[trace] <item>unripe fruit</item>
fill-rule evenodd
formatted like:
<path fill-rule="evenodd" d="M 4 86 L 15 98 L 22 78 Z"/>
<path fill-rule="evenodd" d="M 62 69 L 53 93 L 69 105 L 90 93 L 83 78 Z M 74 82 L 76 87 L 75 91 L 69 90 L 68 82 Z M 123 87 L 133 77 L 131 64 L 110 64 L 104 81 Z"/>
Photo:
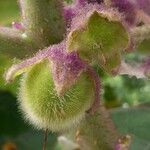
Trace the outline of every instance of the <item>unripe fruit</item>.
<path fill-rule="evenodd" d="M 46 129 L 47 128 L 53 131 L 60 131 L 65 130 L 69 128 L 81 120 L 84 115 L 85 111 L 88 110 L 93 102 L 94 96 L 94 84 L 86 72 L 82 73 L 78 80 L 76 82 L 71 88 L 70 90 L 66 91 L 64 95 L 62 96 L 58 96 L 55 90 L 55 87 L 53 81 L 52 75 L 50 71 L 50 67 L 48 62 L 44 60 L 44 62 L 37 64 L 30 69 L 25 75 L 22 80 L 19 95 L 20 107 L 23 112 L 28 120 L 37 127 L 40 128 Z"/>

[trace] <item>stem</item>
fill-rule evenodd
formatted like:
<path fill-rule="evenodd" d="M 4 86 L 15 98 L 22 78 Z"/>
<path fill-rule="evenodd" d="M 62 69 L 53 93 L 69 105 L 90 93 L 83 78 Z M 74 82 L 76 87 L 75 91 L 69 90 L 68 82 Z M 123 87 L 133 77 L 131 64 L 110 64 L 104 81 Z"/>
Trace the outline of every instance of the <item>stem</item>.
<path fill-rule="evenodd" d="M 48 137 L 48 129 L 46 129 L 44 135 L 43 150 L 46 150 Z"/>
<path fill-rule="evenodd" d="M 89 75 L 90 75 L 94 82 L 95 88 L 95 99 L 91 107 L 87 112 L 89 113 L 93 113 L 97 111 L 99 109 L 100 103 L 100 96 L 101 88 L 101 84 L 99 76 L 93 68 L 94 67 L 92 67 L 88 65 L 87 66 L 87 71 Z"/>
<path fill-rule="evenodd" d="M 30 55 L 34 53 L 38 48 L 36 45 L 36 44 L 29 40 L 28 39 L 27 37 L 24 37 L 24 33 L 18 30 L 5 27 L 0 27 L 0 52 L 4 54 L 6 54 L 12 57 L 22 58 L 26 56 L 26 55 Z"/>
<path fill-rule="evenodd" d="M 100 106 L 99 110 L 93 114 L 89 113 L 86 114 L 85 118 L 76 129 L 76 133 L 77 134 L 73 133 L 74 140 L 79 144 L 81 150 L 114 150 L 120 135 L 117 132 L 112 121 L 109 117 L 109 115 L 108 113 L 103 106 Z M 71 133 L 71 135 L 69 137 L 73 135 Z"/>
<path fill-rule="evenodd" d="M 52 44 L 60 42 L 63 38 L 64 32 L 65 32 L 65 28 L 62 8 L 62 1 L 60 0 L 20 0 L 21 9 L 22 9 L 23 22 L 26 29 L 26 32 L 29 37 L 30 37 L 39 44 L 40 48 L 43 48 Z"/>

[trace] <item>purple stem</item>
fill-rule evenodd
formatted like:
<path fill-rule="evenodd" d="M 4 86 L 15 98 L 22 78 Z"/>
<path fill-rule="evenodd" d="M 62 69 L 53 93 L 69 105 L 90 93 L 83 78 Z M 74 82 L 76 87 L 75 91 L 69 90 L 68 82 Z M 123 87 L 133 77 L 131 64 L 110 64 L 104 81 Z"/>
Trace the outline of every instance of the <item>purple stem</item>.
<path fill-rule="evenodd" d="M 92 106 L 88 111 L 88 113 L 95 113 L 97 110 L 98 112 L 98 110 L 100 106 L 100 98 L 101 84 L 100 79 L 98 75 L 94 69 L 94 68 L 87 64 L 87 71 L 89 75 L 90 75 L 94 82 L 95 88 L 95 99 L 92 105 Z"/>

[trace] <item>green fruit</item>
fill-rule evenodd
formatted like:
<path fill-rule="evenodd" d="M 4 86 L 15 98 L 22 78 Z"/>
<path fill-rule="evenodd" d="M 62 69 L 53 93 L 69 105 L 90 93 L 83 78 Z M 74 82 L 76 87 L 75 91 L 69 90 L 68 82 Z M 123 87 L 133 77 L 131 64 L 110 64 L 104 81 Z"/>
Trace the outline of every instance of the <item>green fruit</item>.
<path fill-rule="evenodd" d="M 30 121 L 30 123 L 35 125 L 38 128 L 43 129 L 47 128 L 53 131 L 58 131 L 65 130 L 69 128 L 81 120 L 84 116 L 86 110 L 88 110 L 93 102 L 94 92 L 94 85 L 88 74 L 84 73 L 81 74 L 81 75 L 74 85 L 62 96 L 58 96 L 55 90 L 54 81 L 53 83 L 52 75 L 50 71 L 49 62 L 45 61 L 34 66 L 26 73 L 22 80 L 19 95 L 20 107 L 24 114 L 26 119 Z"/>

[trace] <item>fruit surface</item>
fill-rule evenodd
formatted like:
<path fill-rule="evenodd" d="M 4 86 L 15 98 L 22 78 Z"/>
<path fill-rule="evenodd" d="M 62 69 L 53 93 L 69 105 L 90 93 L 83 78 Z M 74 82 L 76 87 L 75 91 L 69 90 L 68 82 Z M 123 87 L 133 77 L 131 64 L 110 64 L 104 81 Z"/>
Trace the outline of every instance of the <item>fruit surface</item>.
<path fill-rule="evenodd" d="M 38 128 L 47 128 L 53 131 L 58 131 L 67 129 L 74 125 L 76 123 L 80 121 L 84 116 L 85 111 L 89 109 L 93 101 L 94 97 L 94 88 L 93 82 L 90 78 L 87 73 L 82 73 L 79 78 L 69 91 L 66 91 L 64 95 L 62 96 L 58 96 L 55 90 L 55 87 L 53 81 L 52 75 L 50 69 L 49 63 L 46 61 L 43 62 L 38 64 L 32 67 L 25 75 L 22 80 L 20 89 L 19 96 L 20 107 L 25 117 L 30 123 L 35 125 Z"/>

